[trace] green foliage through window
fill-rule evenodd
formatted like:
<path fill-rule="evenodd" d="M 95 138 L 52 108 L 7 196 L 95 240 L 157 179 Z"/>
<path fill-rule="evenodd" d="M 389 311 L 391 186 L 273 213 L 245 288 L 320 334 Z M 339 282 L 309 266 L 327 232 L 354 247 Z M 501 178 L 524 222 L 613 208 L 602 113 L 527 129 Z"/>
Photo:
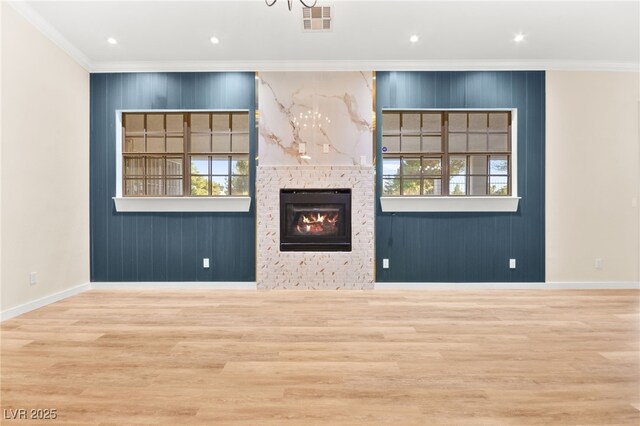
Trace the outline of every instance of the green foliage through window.
<path fill-rule="evenodd" d="M 220 196 L 249 194 L 249 112 L 200 111 L 196 112 L 150 112 L 123 113 L 123 160 L 123 187 L 125 196 Z"/>
<path fill-rule="evenodd" d="M 384 111 L 382 117 L 382 195 L 425 196 L 463 196 L 467 195 L 508 196 L 511 192 L 511 111 L 450 111 L 414 110 L 410 111 Z"/>

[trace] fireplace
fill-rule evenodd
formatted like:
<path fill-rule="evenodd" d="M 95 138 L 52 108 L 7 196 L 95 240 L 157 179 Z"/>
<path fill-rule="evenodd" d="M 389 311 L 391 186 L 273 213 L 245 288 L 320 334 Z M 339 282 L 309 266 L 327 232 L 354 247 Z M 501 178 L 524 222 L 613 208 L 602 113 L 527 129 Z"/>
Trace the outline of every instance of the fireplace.
<path fill-rule="evenodd" d="M 280 251 L 351 251 L 351 189 L 281 189 L 280 196 Z"/>

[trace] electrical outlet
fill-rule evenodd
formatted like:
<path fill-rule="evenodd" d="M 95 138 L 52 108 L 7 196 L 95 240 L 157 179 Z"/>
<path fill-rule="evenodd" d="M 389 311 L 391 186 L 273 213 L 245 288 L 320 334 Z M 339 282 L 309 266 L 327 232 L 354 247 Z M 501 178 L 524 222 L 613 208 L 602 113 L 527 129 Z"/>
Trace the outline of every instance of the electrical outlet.
<path fill-rule="evenodd" d="M 300 143 L 298 149 L 300 154 L 305 154 L 306 152 L 306 144 L 304 143 Z"/>
<path fill-rule="evenodd" d="M 516 259 L 511 258 L 510 260 L 509 258 L 509 268 L 512 269 L 516 269 Z"/>
<path fill-rule="evenodd" d="M 329 153 L 330 151 L 329 144 L 323 144 L 323 153 Z"/>
<path fill-rule="evenodd" d="M 389 259 L 385 258 L 383 260 L 383 269 L 389 269 L 390 265 L 389 267 Z"/>
<path fill-rule="evenodd" d="M 601 258 L 596 258 L 595 261 L 595 268 L 599 270 L 603 269 L 603 259 Z"/>
<path fill-rule="evenodd" d="M 203 258 L 203 268 L 209 268 L 210 266 L 210 259 L 208 258 Z"/>
<path fill-rule="evenodd" d="M 37 284 L 38 277 L 37 276 L 37 272 L 32 272 L 30 273 L 29 274 L 29 281 L 30 285 L 34 285 Z"/>

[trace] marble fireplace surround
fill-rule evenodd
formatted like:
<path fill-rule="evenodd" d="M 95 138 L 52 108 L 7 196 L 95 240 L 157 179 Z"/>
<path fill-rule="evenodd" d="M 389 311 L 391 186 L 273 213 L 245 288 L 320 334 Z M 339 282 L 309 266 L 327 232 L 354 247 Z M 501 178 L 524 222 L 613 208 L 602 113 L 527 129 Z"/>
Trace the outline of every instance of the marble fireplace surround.
<path fill-rule="evenodd" d="M 374 191 L 372 94 L 373 81 L 371 72 L 260 72 L 258 83 L 258 103 L 259 117 L 258 140 L 258 164 L 256 176 L 257 240 L 257 288 L 261 290 L 278 289 L 374 289 Z M 352 190 L 352 252 L 310 252 L 280 251 L 280 189 L 308 189 L 348 188 Z"/>
<path fill-rule="evenodd" d="M 259 74 L 258 93 L 259 127 L 258 149 L 260 165 L 325 165 L 372 165 L 373 149 L 372 131 L 373 127 L 372 72 L 264 72 Z"/>

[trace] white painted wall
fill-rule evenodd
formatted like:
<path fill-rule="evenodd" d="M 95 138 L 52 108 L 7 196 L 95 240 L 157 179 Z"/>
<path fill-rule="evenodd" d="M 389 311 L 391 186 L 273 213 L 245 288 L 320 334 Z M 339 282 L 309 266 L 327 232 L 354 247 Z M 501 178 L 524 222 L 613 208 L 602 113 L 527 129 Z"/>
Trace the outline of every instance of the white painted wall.
<path fill-rule="evenodd" d="M 2 196 L 3 178 L 2 169 L 3 159 L 2 155 L 4 143 L 3 142 L 3 128 L 2 123 L 3 119 L 2 104 L 3 95 L 2 91 L 3 83 L 3 55 L 1 46 L 3 45 L 3 34 L 2 27 L 0 27 L 0 314 L 2 311 L 2 269 L 3 271 L 2 262 L 2 243 L 3 239 L 2 228 Z M 0 25 L 2 25 L 3 19 L 3 12 L 4 6 L 0 1 Z"/>
<path fill-rule="evenodd" d="M 546 282 L 638 282 L 640 265 L 640 222 L 638 202 L 640 180 L 639 123 L 640 73 L 626 72 L 548 72 L 546 78 Z M 595 268 L 595 258 L 603 258 L 603 268 L 599 270 Z"/>
<path fill-rule="evenodd" d="M 1 14 L 1 26 L 2 136 L 1 173 L 1 276 L 0 307 L 3 312 L 85 283 L 89 282 L 89 73 L 30 24 L 6 2 L 0 2 Z M 28 274 L 33 271 L 38 273 L 38 284 L 29 285 Z"/>

